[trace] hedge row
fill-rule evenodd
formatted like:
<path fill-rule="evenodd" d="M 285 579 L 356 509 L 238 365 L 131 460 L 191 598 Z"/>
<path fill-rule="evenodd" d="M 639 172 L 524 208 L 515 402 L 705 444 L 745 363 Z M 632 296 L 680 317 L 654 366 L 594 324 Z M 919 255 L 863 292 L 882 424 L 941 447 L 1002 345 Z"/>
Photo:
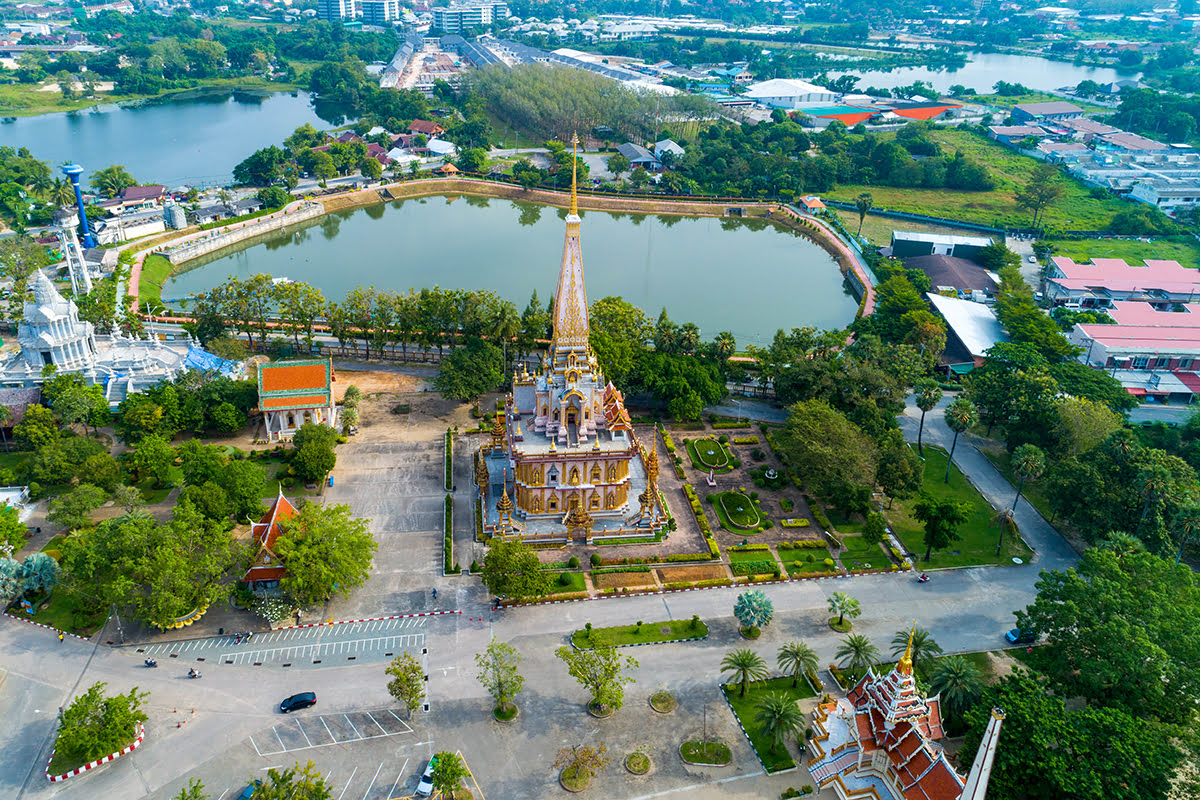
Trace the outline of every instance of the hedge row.
<path fill-rule="evenodd" d="M 733 551 L 745 552 L 750 551 L 770 551 L 770 545 L 765 543 L 750 543 L 748 544 L 734 545 L 729 547 L 728 550 Z"/>
<path fill-rule="evenodd" d="M 457 574 L 461 572 L 461 567 L 454 561 L 453 550 L 453 497 L 447 492 L 444 501 L 444 526 L 443 563 L 444 574 Z"/>
<path fill-rule="evenodd" d="M 780 542 L 777 547 L 788 549 L 824 549 L 829 545 L 824 541 L 819 539 L 817 540 L 796 540 L 788 542 Z"/>
<path fill-rule="evenodd" d="M 832 530 L 832 526 L 828 518 L 816 503 L 809 503 L 810 512 L 818 525 L 826 531 Z"/>
<path fill-rule="evenodd" d="M 748 421 L 726 420 L 720 420 L 718 421 L 713 421 L 711 424 L 714 429 L 742 429 L 752 427 L 752 423 Z"/>
<path fill-rule="evenodd" d="M 658 426 L 658 430 L 662 437 L 664 445 L 667 451 L 671 465 L 678 479 L 682 480 L 686 480 L 685 472 L 679 463 L 680 458 L 677 453 L 676 445 L 668 432 L 664 429 L 660 423 Z"/>
<path fill-rule="evenodd" d="M 752 436 L 742 436 L 734 437 L 732 441 L 736 444 L 757 444 L 760 439 L 756 436 L 750 435 Z"/>
<path fill-rule="evenodd" d="M 710 579 L 693 582 L 672 582 L 664 584 L 664 589 L 678 589 L 699 588 L 734 585 L 734 581 L 728 578 Z"/>
<path fill-rule="evenodd" d="M 593 577 L 604 574 L 629 573 L 644 573 L 653 571 L 653 567 L 646 565 L 633 566 L 616 568 L 600 569 L 594 569 L 590 571 Z"/>
<path fill-rule="evenodd" d="M 780 574 L 781 568 L 778 562 L 771 560 L 739 561 L 730 564 L 731 571 L 736 575 L 757 575 L 772 574 L 776 575 Z"/>
<path fill-rule="evenodd" d="M 453 490 L 452 479 L 452 436 L 451 431 L 448 427 L 444 436 L 445 446 L 444 488 L 448 492 Z"/>
<path fill-rule="evenodd" d="M 664 557 L 661 561 L 665 563 L 675 563 L 705 561 L 709 560 L 714 557 L 709 553 L 686 553 L 682 554 L 675 554 Z"/>
<path fill-rule="evenodd" d="M 781 526 L 787 528 L 796 528 L 807 527 L 810 525 L 810 521 L 805 518 L 787 518 L 782 520 L 781 521 Z"/>

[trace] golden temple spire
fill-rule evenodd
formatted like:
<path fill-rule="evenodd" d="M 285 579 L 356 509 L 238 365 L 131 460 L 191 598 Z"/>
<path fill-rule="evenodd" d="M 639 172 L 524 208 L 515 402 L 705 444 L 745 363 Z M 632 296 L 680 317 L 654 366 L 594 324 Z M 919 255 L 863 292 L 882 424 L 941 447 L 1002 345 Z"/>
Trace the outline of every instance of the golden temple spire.
<path fill-rule="evenodd" d="M 906 651 L 897 664 L 896 668 L 901 674 L 910 675 L 913 673 L 912 651 L 913 640 L 915 636 L 916 625 L 916 621 L 914 621 L 907 645 Z"/>
<path fill-rule="evenodd" d="M 577 191 L 577 167 L 578 155 L 577 157 L 578 139 L 577 134 L 573 134 L 571 142 L 573 147 L 572 174 L 571 194 L 570 198 L 569 215 L 578 216 Z"/>

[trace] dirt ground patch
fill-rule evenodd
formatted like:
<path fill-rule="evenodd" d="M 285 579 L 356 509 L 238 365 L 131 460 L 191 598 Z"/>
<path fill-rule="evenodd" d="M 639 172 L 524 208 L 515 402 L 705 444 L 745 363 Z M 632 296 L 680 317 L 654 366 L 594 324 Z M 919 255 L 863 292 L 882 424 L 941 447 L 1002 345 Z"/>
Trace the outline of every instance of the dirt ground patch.
<path fill-rule="evenodd" d="M 354 385 L 365 395 L 419 392 L 423 391 L 426 382 L 424 378 L 390 371 L 354 371 L 342 370 L 337 373 L 338 379 L 333 385 L 336 402 L 342 402 L 347 386 Z"/>
<path fill-rule="evenodd" d="M 723 566 L 717 565 L 705 565 L 701 566 L 658 568 L 659 577 L 664 583 L 709 580 L 727 578 L 728 574 Z"/>
<path fill-rule="evenodd" d="M 593 581 L 598 588 L 626 588 L 641 587 L 655 584 L 653 573 L 646 572 L 638 573 L 609 573 L 593 576 Z"/>

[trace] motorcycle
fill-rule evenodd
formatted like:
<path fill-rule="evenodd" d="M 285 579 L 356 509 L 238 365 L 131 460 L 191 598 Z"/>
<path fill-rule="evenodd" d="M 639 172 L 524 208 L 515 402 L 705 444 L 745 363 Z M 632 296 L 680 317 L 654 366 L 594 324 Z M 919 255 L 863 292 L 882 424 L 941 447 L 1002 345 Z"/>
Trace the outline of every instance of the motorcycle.
<path fill-rule="evenodd" d="M 201 673 L 194 669 L 190 669 L 188 675 L 189 678 L 193 679 L 197 679 L 201 677 Z"/>
<path fill-rule="evenodd" d="M 917 583 L 927 583 L 930 579 L 927 574 L 922 573 L 917 579 Z"/>
<path fill-rule="evenodd" d="M 145 667 L 150 668 L 155 668 L 158 666 L 156 660 L 152 659 L 145 659 L 144 662 Z"/>

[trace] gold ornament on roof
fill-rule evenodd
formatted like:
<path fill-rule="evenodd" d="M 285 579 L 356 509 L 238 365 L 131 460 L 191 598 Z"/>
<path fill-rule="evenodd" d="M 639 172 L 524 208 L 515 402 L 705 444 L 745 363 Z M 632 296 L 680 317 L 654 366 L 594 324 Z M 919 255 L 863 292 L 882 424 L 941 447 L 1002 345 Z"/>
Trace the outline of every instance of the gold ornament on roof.
<path fill-rule="evenodd" d="M 916 627 L 916 622 L 915 620 L 908 640 L 906 651 L 897 664 L 896 670 L 902 674 L 907 675 L 912 675 L 913 671 L 912 650 Z"/>

